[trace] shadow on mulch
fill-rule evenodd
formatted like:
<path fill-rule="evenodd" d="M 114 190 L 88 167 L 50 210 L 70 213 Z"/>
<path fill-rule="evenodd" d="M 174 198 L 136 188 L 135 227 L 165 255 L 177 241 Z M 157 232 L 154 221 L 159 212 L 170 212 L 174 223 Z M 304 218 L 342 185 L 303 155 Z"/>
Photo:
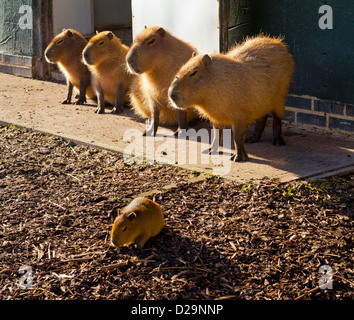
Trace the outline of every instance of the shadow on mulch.
<path fill-rule="evenodd" d="M 309 183 L 301 182 L 278 184 L 274 181 L 243 185 L 217 177 L 209 177 L 201 182 L 190 184 L 187 180 L 199 174 L 170 166 L 144 163 L 130 166 L 126 165 L 119 154 L 71 144 L 58 138 L 25 130 L 0 128 L 0 197 L 1 201 L 0 222 L 0 293 L 1 299 L 260 299 L 354 299 L 353 175 L 341 178 L 323 179 Z M 160 234 L 147 242 L 143 250 L 132 248 L 114 248 L 110 246 L 109 235 L 117 210 L 126 205 L 133 195 L 175 183 L 174 188 L 156 195 L 154 200 L 160 203 L 165 215 L 166 225 Z M 20 289 L 20 266 L 28 266 L 33 270 L 32 289 Z M 322 265 L 333 272 L 333 289 L 322 290 L 318 286 L 322 275 L 319 270 Z"/>

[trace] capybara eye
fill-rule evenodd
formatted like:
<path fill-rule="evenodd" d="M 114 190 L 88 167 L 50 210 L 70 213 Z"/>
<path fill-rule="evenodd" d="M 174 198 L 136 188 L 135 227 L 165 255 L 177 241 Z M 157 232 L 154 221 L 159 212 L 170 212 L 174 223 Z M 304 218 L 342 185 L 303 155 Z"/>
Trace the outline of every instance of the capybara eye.
<path fill-rule="evenodd" d="M 196 70 L 190 74 L 189 77 L 190 78 L 194 77 L 197 73 L 199 71 Z"/>
<path fill-rule="evenodd" d="M 104 43 L 104 41 L 102 41 L 98 43 L 100 44 L 98 45 L 103 45 Z"/>
<path fill-rule="evenodd" d="M 63 41 L 63 39 L 62 39 L 58 41 L 57 44 L 61 44 Z"/>
<path fill-rule="evenodd" d="M 150 45 L 154 43 L 155 41 L 154 37 L 153 39 L 152 39 L 146 44 L 149 45 Z"/>
<path fill-rule="evenodd" d="M 122 232 L 125 232 L 127 229 L 127 227 L 124 227 L 122 230 Z"/>

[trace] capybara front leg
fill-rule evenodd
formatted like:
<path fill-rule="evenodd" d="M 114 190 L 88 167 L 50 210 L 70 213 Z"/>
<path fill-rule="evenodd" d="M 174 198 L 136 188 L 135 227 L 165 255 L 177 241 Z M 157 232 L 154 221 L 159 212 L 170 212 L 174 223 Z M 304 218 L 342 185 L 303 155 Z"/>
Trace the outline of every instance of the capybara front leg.
<path fill-rule="evenodd" d="M 212 134 L 213 132 L 213 139 L 211 143 L 211 145 L 209 149 L 209 154 L 214 154 L 218 153 L 218 149 L 220 145 L 223 138 L 223 126 L 219 125 L 215 125 L 213 122 Z"/>
<path fill-rule="evenodd" d="M 71 102 L 72 95 L 73 89 L 73 85 L 68 79 L 67 84 L 67 90 L 68 88 L 67 94 L 67 98 L 61 103 L 64 104 L 70 104 Z"/>
<path fill-rule="evenodd" d="M 148 241 L 149 237 L 148 236 L 144 236 L 142 235 L 138 237 L 135 241 L 136 245 L 138 249 L 142 249 L 147 241 Z"/>
<path fill-rule="evenodd" d="M 155 136 L 159 125 L 159 116 L 160 112 L 157 106 L 155 105 L 153 109 L 153 111 L 150 128 L 146 130 L 143 134 L 143 136 Z"/>
<path fill-rule="evenodd" d="M 277 145 L 281 146 L 282 145 L 286 145 L 284 138 L 282 134 L 282 129 L 281 120 L 274 112 L 272 113 L 273 117 L 273 137 L 272 141 L 273 145 Z"/>
<path fill-rule="evenodd" d="M 105 104 L 104 93 L 102 88 L 98 83 L 96 86 L 97 105 L 97 110 L 96 108 L 95 113 L 102 114 L 106 113 L 105 112 Z"/>
<path fill-rule="evenodd" d="M 174 136 L 177 136 L 181 134 L 183 129 L 187 130 L 188 126 L 187 117 L 187 112 L 184 110 L 178 110 L 178 119 L 179 125 L 178 129 L 174 132 Z"/>
<path fill-rule="evenodd" d="M 246 126 L 245 122 L 239 121 L 232 125 L 232 130 L 235 146 L 235 153 L 231 156 L 231 160 L 238 162 L 243 161 L 247 161 L 248 159 L 249 158 L 244 146 L 244 136 L 247 124 Z"/>

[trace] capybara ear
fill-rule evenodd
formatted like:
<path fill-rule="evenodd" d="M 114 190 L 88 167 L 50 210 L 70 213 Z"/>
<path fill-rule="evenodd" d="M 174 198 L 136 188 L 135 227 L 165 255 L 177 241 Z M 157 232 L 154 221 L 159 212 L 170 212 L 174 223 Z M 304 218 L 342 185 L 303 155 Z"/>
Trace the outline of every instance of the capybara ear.
<path fill-rule="evenodd" d="M 73 35 L 72 31 L 69 29 L 66 31 L 66 34 L 70 37 L 74 36 Z"/>
<path fill-rule="evenodd" d="M 192 54 L 192 58 L 193 57 L 197 56 L 197 52 L 195 50 Z"/>
<path fill-rule="evenodd" d="M 114 36 L 112 32 L 110 30 L 107 34 L 107 35 L 110 40 L 113 39 Z"/>
<path fill-rule="evenodd" d="M 161 35 L 162 36 L 166 35 L 165 34 L 165 32 L 164 28 L 160 27 L 157 31 L 157 33 Z"/>
<path fill-rule="evenodd" d="M 131 212 L 131 214 L 130 212 L 128 216 L 127 216 L 130 221 L 132 221 L 135 217 L 136 219 L 136 213 L 135 212 Z"/>
<path fill-rule="evenodd" d="M 205 66 L 209 66 L 210 65 L 212 61 L 211 57 L 207 54 L 205 54 L 202 59 L 203 62 Z"/>

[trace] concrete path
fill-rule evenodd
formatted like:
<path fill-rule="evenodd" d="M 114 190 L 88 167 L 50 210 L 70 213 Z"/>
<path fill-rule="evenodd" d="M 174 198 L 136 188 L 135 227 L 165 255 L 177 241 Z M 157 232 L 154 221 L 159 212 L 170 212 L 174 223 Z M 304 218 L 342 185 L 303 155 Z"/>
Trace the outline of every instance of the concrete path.
<path fill-rule="evenodd" d="M 141 134 L 146 128 L 145 122 L 134 115 L 129 109 L 125 109 L 123 115 L 116 115 L 110 114 L 110 108 L 106 108 L 106 114 L 100 115 L 94 113 L 95 107 L 95 101 L 89 101 L 86 106 L 64 105 L 60 103 L 66 98 L 66 88 L 64 84 L 24 78 L 0 73 L 0 124 L 7 125 L 13 124 L 61 136 L 76 142 L 113 150 L 135 156 L 136 161 L 141 160 L 138 156 L 142 152 L 146 158 L 179 165 L 184 168 L 200 170 L 210 173 L 223 175 L 227 178 L 246 183 L 252 180 L 258 182 L 265 178 L 286 181 L 337 172 L 346 172 L 354 169 L 354 135 L 335 132 L 328 132 L 304 126 L 285 124 L 283 130 L 287 145 L 282 147 L 272 146 L 271 141 L 272 127 L 267 125 L 261 143 L 246 145 L 246 149 L 250 157 L 250 161 L 243 163 L 236 163 L 229 161 L 231 148 L 223 148 L 224 156 L 218 155 L 209 156 L 201 151 L 208 149 L 208 143 L 197 142 L 192 139 L 186 142 L 182 139 L 174 139 L 172 132 L 176 127 L 163 127 L 158 130 L 157 139 L 149 138 L 142 138 Z M 207 128 L 210 135 L 210 128 L 208 122 L 201 122 L 192 127 L 196 130 Z"/>

